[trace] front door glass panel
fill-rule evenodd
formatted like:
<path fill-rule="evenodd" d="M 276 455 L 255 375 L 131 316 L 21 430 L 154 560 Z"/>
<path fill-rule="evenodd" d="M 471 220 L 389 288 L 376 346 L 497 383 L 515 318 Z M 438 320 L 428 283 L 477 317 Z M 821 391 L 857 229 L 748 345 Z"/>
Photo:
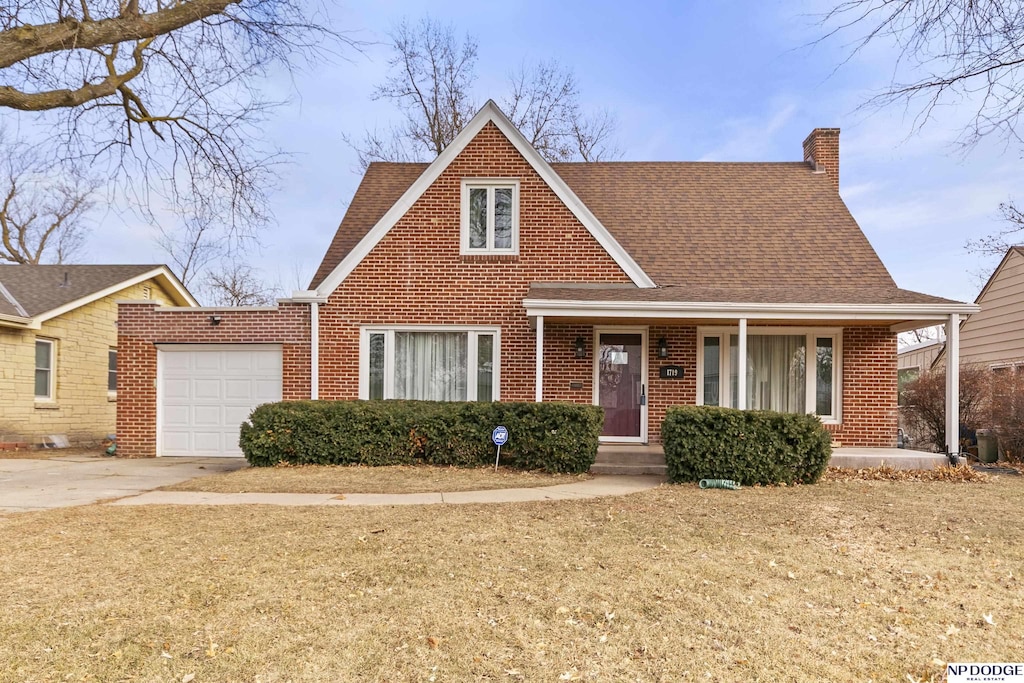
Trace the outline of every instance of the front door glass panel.
<path fill-rule="evenodd" d="M 602 436 L 639 438 L 641 434 L 641 413 L 642 399 L 645 389 L 643 378 L 643 336 L 639 334 L 601 333 L 599 337 L 598 354 L 598 404 L 605 409 L 605 420 Z"/>

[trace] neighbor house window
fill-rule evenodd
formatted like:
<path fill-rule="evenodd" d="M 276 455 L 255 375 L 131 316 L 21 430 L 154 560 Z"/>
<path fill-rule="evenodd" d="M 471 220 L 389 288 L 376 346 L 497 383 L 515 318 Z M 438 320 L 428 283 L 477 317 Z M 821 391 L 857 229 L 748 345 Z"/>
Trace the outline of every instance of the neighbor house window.
<path fill-rule="evenodd" d="M 504 180 L 465 180 L 462 186 L 461 253 L 466 254 L 518 254 L 518 200 L 519 186 L 518 181 Z"/>
<path fill-rule="evenodd" d="M 374 329 L 363 329 L 361 361 L 360 397 L 366 399 L 404 399 L 446 401 L 491 401 L 498 399 L 498 331 L 494 329 L 441 328 L 435 329 L 407 328 Z"/>
<path fill-rule="evenodd" d="M 905 390 L 908 384 L 918 379 L 920 372 L 920 368 L 916 366 L 898 369 L 898 405 L 902 406 L 907 405 Z"/>
<path fill-rule="evenodd" d="M 838 371 L 840 332 L 793 329 L 759 329 L 747 335 L 746 409 L 798 413 L 815 413 L 827 421 L 838 421 L 839 391 Z M 732 330 L 702 330 L 699 375 L 702 379 L 702 391 L 697 392 L 699 404 L 705 405 L 738 407 L 739 355 L 738 335 Z"/>
<path fill-rule="evenodd" d="M 37 339 L 35 345 L 35 399 L 40 400 L 52 400 L 54 396 L 54 355 L 55 343 L 50 340 Z"/>
<path fill-rule="evenodd" d="M 117 389 L 117 353 L 116 349 L 108 349 L 108 370 L 107 374 L 108 388 L 108 393 L 116 393 Z"/>

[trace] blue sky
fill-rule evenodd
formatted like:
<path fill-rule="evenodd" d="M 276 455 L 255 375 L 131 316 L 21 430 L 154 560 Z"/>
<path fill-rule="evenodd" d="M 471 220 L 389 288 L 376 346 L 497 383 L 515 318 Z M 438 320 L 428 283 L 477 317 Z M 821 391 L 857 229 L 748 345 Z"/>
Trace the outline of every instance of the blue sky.
<path fill-rule="evenodd" d="M 890 82 L 895 55 L 888 46 L 873 46 L 837 68 L 848 55 L 851 36 L 809 46 L 822 32 L 816 16 L 830 5 L 824 2 L 692 3 L 553 2 L 539 1 L 497 3 L 388 0 L 329 6 L 332 24 L 364 41 L 384 43 L 387 31 L 404 16 L 417 19 L 426 13 L 478 38 L 477 103 L 504 95 L 508 72 L 519 64 L 554 59 L 575 71 L 584 108 L 610 110 L 618 119 L 617 140 L 624 160 L 794 161 L 802 159 L 801 141 L 816 126 L 841 128 L 841 195 L 900 287 L 972 302 L 995 261 L 965 252 L 964 241 L 999 229 L 998 204 L 1012 198 L 1024 179 L 1019 150 L 992 138 L 963 155 L 953 143 L 970 112 L 966 104 L 943 108 L 923 130 L 914 132 L 913 109 L 860 110 L 859 104 Z M 383 44 L 371 44 L 363 54 L 347 52 L 348 59 L 306 67 L 297 77 L 271 77 L 266 85 L 270 98 L 289 98 L 265 128 L 269 140 L 294 155 L 271 199 L 277 223 L 263 235 L 264 247 L 249 259 L 287 292 L 306 285 L 321 258 L 358 183 L 356 156 L 341 138 L 398 120 L 389 104 L 369 100 L 374 88 L 386 76 L 388 51 Z M 109 213 L 95 229 L 85 262 L 163 262 L 148 227 Z"/>

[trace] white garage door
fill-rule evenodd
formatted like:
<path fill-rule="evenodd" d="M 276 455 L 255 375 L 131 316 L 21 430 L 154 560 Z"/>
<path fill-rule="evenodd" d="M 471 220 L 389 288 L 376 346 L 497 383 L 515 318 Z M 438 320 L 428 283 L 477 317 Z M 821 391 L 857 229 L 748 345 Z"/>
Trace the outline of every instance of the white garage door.
<path fill-rule="evenodd" d="M 162 346 L 158 348 L 158 454 L 166 456 L 242 456 L 238 446 L 239 426 L 258 404 L 282 400 L 282 353 L 279 345 L 204 345 L 200 346 Z"/>

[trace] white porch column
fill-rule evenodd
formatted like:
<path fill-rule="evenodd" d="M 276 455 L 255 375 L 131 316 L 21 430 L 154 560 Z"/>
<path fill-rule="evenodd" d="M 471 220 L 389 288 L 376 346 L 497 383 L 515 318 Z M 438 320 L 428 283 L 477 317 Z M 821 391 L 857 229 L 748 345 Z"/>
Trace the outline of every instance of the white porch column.
<path fill-rule="evenodd" d="M 310 397 L 312 401 L 318 399 L 319 371 L 319 318 L 318 314 L 319 304 L 315 301 L 310 301 L 310 327 L 311 377 Z"/>
<path fill-rule="evenodd" d="M 946 345 L 946 415 L 945 419 L 946 443 L 946 453 L 959 453 L 959 319 L 959 315 L 954 313 L 950 315 L 945 327 Z"/>
<path fill-rule="evenodd" d="M 741 410 L 746 410 L 747 392 L 747 320 L 743 318 L 739 320 L 738 345 L 738 364 L 737 371 L 738 375 L 737 400 L 737 408 Z"/>
<path fill-rule="evenodd" d="M 544 316 L 538 315 L 536 318 L 536 362 L 535 395 L 535 402 L 543 402 L 543 353 L 544 331 Z"/>

